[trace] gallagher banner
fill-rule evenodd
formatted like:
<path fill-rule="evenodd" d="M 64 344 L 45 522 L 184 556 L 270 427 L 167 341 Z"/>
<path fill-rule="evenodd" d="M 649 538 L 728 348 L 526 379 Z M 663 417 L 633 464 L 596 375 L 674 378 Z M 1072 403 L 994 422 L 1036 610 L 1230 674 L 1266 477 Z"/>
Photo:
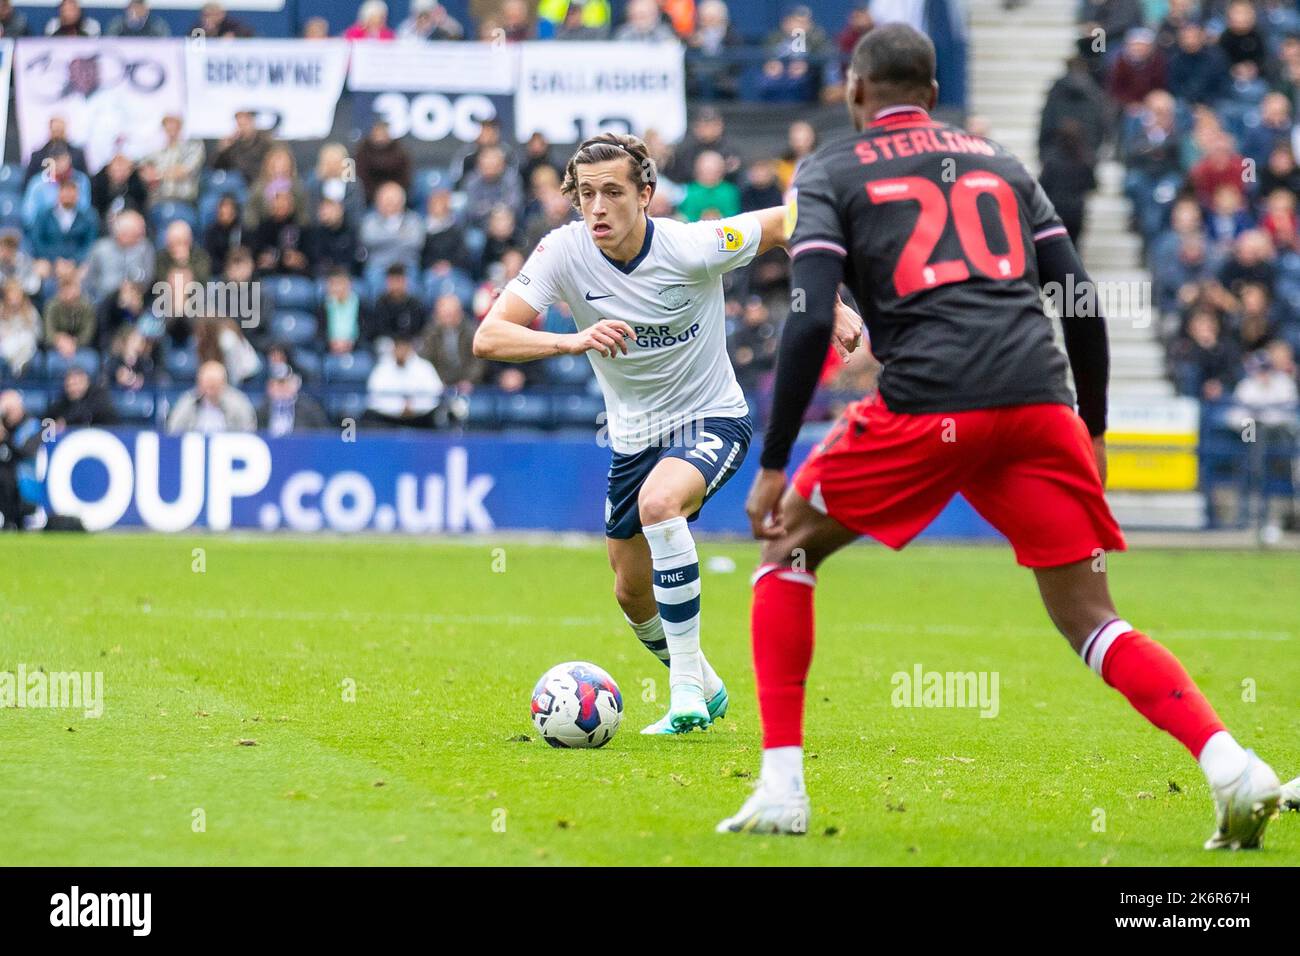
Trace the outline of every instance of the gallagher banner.
<path fill-rule="evenodd" d="M 185 54 L 188 136 L 221 139 L 233 132 L 235 112 L 249 108 L 258 114 L 257 126 L 270 131 L 278 140 L 323 139 L 330 134 L 347 71 L 349 44 L 341 39 L 316 41 L 207 39 L 200 36 L 185 39 Z"/>
<path fill-rule="evenodd" d="M 182 113 L 185 106 L 184 41 L 165 39 L 115 39 L 93 38 L 23 39 L 17 42 L 14 63 L 15 100 L 22 162 L 48 141 L 50 117 L 58 115 L 66 119 L 69 140 L 84 149 L 91 174 L 99 170 L 119 149 L 136 160 L 162 146 L 161 117 L 169 112 Z"/>
<path fill-rule="evenodd" d="M 80 517 L 90 531 L 126 526 L 173 532 L 191 528 L 437 534 L 483 533 L 498 530 L 578 531 L 602 534 L 609 452 L 593 439 L 548 436 L 511 440 L 491 435 L 463 437 L 358 433 L 348 442 L 338 432 L 271 438 L 249 433 L 166 436 L 150 431 L 83 429 L 65 433 L 43 455 L 47 507 L 57 514 Z M 712 498 L 695 527 L 702 531 L 749 534 L 742 504 L 759 459 L 755 449 L 740 472 Z M 936 521 L 929 533 L 947 537 L 988 537 L 997 534 L 959 498 Z M 801 459 L 811 446 L 802 443 L 794 454 Z"/>

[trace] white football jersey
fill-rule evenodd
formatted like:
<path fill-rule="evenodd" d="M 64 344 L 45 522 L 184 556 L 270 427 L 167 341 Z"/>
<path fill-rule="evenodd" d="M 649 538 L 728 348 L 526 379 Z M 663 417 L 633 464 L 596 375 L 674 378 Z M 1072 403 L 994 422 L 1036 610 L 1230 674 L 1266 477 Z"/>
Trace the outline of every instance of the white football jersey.
<path fill-rule="evenodd" d="M 624 265 L 607 257 L 595 244 L 582 220 L 561 226 L 544 237 L 507 289 L 541 312 L 558 300 L 567 303 L 580 330 L 604 318 L 624 321 L 635 331 L 628 354 L 609 359 L 596 351 L 587 352 L 604 396 L 610 444 L 617 453 L 633 454 L 682 429 L 689 421 L 705 417 L 744 417 L 749 410 L 729 360 L 726 344 L 722 274 L 751 262 L 762 238 L 758 218 L 744 214 L 727 219 L 686 223 L 664 218 L 648 218 L 646 238 L 639 255 Z"/>

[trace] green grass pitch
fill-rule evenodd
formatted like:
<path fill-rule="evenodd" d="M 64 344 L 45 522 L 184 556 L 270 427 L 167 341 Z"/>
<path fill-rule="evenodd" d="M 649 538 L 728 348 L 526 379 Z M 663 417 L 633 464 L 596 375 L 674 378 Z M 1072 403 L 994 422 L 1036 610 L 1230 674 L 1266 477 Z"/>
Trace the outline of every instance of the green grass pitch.
<path fill-rule="evenodd" d="M 1191 757 L 1102 684 L 1050 629 L 1032 582 L 1005 548 L 920 546 L 897 555 L 875 546 L 852 548 L 823 567 L 818 592 L 818 649 L 810 679 L 807 739 L 812 828 L 802 839 L 715 835 L 711 828 L 745 799 L 759 761 L 759 732 L 748 646 L 749 573 L 757 552 L 754 544 L 703 542 L 702 559 L 730 556 L 737 570 L 703 574 L 704 648 L 730 687 L 733 711 L 710 731 L 676 739 L 639 736 L 667 699 L 667 671 L 638 645 L 617 611 L 602 543 L 137 536 L 8 536 L 0 544 L 0 670 L 103 671 L 106 710 L 98 720 L 68 709 L 1 709 L 0 865 L 551 864 L 1300 865 L 1300 814 L 1275 820 L 1259 853 L 1209 854 L 1199 848 L 1213 826 L 1207 786 Z M 1287 778 L 1300 772 L 1300 654 L 1296 653 L 1300 554 L 1144 552 L 1111 557 L 1112 586 L 1124 615 L 1177 652 L 1236 734 Z M 528 718 L 529 692 L 543 670 L 566 659 L 590 659 L 613 673 L 625 696 L 624 726 L 602 751 L 555 751 L 539 740 Z M 895 707 L 891 676 L 920 665 L 927 671 L 997 672 L 1000 711 L 990 719 L 971 709 Z"/>

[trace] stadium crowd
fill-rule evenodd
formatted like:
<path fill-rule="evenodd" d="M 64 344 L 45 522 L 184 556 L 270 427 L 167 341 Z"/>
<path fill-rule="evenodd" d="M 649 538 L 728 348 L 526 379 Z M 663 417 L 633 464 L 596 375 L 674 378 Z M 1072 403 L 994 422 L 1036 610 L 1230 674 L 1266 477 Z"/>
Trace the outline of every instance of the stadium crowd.
<path fill-rule="evenodd" d="M 26 165 L 0 168 L 0 380 L 23 388 L 28 414 L 60 428 L 118 423 L 156 425 L 172 432 L 267 429 L 272 435 L 352 421 L 374 427 L 595 427 L 603 407 L 586 358 L 566 356 L 527 365 L 499 365 L 475 359 L 471 346 L 475 325 L 542 235 L 578 216 L 560 190 L 566 153 L 538 134 L 515 145 L 493 120 L 445 166 L 417 167 L 406 145 L 378 121 L 353 147 L 335 141 L 320 145 L 309 168 L 300 168 L 294 149 L 259 128 L 248 110 L 237 114 L 230 134 L 216 144 L 187 137 L 183 115 L 162 117 L 166 146 L 137 161 L 120 154 L 94 171 L 58 116 Z M 697 221 L 780 204 L 799 163 L 816 145 L 816 134 L 808 122 L 792 123 L 784 151 L 743 163 L 717 110 L 705 102 L 694 109 L 687 138 L 676 146 L 647 131 L 660 176 L 650 214 Z M 788 292 L 788 259 L 779 249 L 727 278 L 730 351 L 742 384 L 761 414 Z M 654 39 L 668 30 L 705 49 L 728 32 L 726 4 L 632 1 L 622 26 L 584 22 L 581 28 L 619 39 Z M 458 38 L 471 33 L 436 4 L 415 3 L 411 18 L 392 31 L 382 2 L 367 0 L 346 36 Z M 502 28 L 512 40 L 547 35 L 547 13 L 568 6 L 549 33 L 559 40 L 604 4 L 543 4 L 540 19 L 527 20 L 528 4 L 506 0 L 497 16 L 478 23 L 477 36 Z M 783 25 L 808 37 L 813 50 L 827 44 L 848 52 L 871 18 L 858 9 L 831 42 L 804 7 L 792 7 Z M 136 0 L 106 31 L 113 35 L 159 35 L 147 6 Z M 93 35 L 99 28 L 66 0 L 45 32 Z M 249 35 L 213 2 L 200 11 L 199 25 L 216 35 Z M 829 363 L 826 375 L 860 391 L 873 372 L 861 358 L 846 370 Z M 572 332 L 566 308 L 558 305 L 537 320 L 542 327 Z M 0 22 L 7 36 L 22 34 L 21 15 L 0 0 Z M 785 51 L 786 60 L 806 62 L 806 53 Z"/>
<path fill-rule="evenodd" d="M 1262 410 L 1261 420 L 1294 418 L 1297 402 L 1296 352 L 1300 349 L 1300 172 L 1296 158 L 1300 137 L 1294 114 L 1300 102 L 1300 15 L 1293 4 L 1244 0 L 1173 0 L 1145 4 L 1137 0 L 1082 0 L 1078 52 L 1047 96 L 1040 132 L 1042 182 L 1076 239 L 1084 229 L 1084 198 L 1094 187 L 1097 156 L 1110 150 L 1124 165 L 1124 191 L 1132 204 L 1132 228 L 1139 236 L 1154 280 L 1153 303 L 1160 317 L 1169 373 L 1180 394 Z"/>

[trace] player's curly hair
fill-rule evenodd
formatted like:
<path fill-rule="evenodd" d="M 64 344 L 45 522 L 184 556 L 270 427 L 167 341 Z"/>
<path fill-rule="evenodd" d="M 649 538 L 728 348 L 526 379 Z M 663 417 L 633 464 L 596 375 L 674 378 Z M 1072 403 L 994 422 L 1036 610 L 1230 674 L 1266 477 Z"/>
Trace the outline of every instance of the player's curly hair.
<path fill-rule="evenodd" d="M 561 191 L 574 205 L 578 206 L 578 187 L 577 166 L 623 159 L 628 160 L 630 180 L 640 188 L 649 184 L 652 197 L 657 185 L 657 166 L 645 142 L 634 135 L 608 132 L 599 134 L 584 141 L 570 159 L 566 167 Z"/>

